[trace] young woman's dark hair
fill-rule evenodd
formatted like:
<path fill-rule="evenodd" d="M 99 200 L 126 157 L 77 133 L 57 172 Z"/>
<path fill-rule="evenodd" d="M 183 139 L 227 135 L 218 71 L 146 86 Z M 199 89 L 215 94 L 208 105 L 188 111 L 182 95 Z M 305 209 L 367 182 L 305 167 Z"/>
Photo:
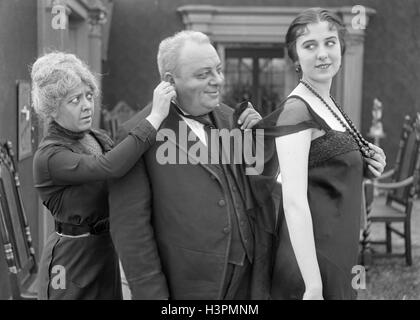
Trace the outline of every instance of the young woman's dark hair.
<path fill-rule="evenodd" d="M 296 41 L 298 37 L 302 35 L 305 31 L 308 24 L 316 23 L 321 21 L 325 21 L 329 22 L 330 27 L 337 29 L 340 43 L 341 47 L 341 52 L 343 56 L 345 49 L 345 39 L 347 31 L 345 26 L 340 17 L 334 13 L 325 9 L 316 7 L 305 10 L 301 13 L 293 20 L 288 29 L 286 36 L 286 44 L 289 56 L 295 63 L 298 59 L 296 48 Z"/>

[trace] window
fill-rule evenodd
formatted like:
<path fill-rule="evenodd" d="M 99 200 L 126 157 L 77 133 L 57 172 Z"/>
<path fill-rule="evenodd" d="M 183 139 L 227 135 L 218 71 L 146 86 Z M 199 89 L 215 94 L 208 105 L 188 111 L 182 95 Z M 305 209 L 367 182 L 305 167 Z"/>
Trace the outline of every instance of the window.
<path fill-rule="evenodd" d="M 233 106 L 245 100 L 249 100 L 262 115 L 266 115 L 273 111 L 285 96 L 285 76 L 286 64 L 284 47 L 280 45 L 264 46 L 254 46 L 256 47 L 243 46 L 233 47 L 225 49 L 225 77 L 224 100 L 227 104 Z"/>

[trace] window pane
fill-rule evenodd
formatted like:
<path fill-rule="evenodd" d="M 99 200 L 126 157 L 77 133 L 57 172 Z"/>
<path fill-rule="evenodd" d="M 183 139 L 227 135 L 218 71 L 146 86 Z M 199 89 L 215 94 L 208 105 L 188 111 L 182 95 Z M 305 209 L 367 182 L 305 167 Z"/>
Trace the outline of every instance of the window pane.
<path fill-rule="evenodd" d="M 250 100 L 252 97 L 252 89 L 253 83 L 252 79 L 253 73 L 253 63 L 252 58 L 226 58 L 225 77 L 224 100 L 228 105 L 234 107 L 238 103 L 244 100 Z"/>
<path fill-rule="evenodd" d="M 277 48 L 273 48 L 262 50 L 258 48 L 254 50 L 245 47 L 243 50 L 236 48 L 232 51 L 227 50 L 225 65 L 225 75 L 224 102 L 233 107 L 245 100 L 250 100 L 262 115 L 266 115 L 273 111 L 279 103 L 284 98 L 286 61 L 283 57 L 283 51 Z M 254 66 L 257 70 L 253 70 Z"/>
<path fill-rule="evenodd" d="M 284 81 L 285 75 L 285 60 L 278 58 L 259 58 L 259 84 L 258 88 L 261 108 L 264 114 L 267 114 L 273 111 L 283 98 L 285 85 Z"/>

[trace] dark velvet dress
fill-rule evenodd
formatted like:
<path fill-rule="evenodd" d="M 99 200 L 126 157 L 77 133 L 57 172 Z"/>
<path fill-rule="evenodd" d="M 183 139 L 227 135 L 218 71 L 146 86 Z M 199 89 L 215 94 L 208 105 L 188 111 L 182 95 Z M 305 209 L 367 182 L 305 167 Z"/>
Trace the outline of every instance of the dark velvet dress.
<path fill-rule="evenodd" d="M 318 116 L 304 100 L 297 96 L 290 96 L 277 110 L 265 118 L 259 123 L 258 128 L 264 128 L 265 144 L 265 166 L 263 176 L 266 180 L 266 185 L 269 178 L 275 178 L 278 168 L 278 160 L 274 138 L 298 132 L 310 128 L 315 128 L 323 130 L 325 134 L 313 140 L 310 147 L 308 165 L 308 200 L 313 223 L 314 235 L 317 257 L 323 284 L 323 299 L 354 299 L 356 294 L 351 285 L 353 275 L 351 268 L 357 264 L 361 209 L 361 199 L 363 172 L 363 161 L 358 146 L 349 133 L 332 130 L 322 118 Z M 305 288 L 303 280 L 293 251 L 283 211 L 280 207 L 278 219 L 278 244 L 275 250 L 271 292 L 271 299 L 302 299 Z"/>
<path fill-rule="evenodd" d="M 130 169 L 154 141 L 156 131 L 146 119 L 133 130 L 128 138 L 124 140 L 112 150 L 112 141 L 104 133 L 94 130 L 88 132 L 96 141 L 96 145 L 100 150 L 98 155 L 80 142 L 85 133 L 75 133 L 61 127 L 52 121 L 46 136 L 39 146 L 34 158 L 34 176 L 35 184 L 43 203 L 53 216 L 56 223 L 62 223 L 71 228 L 91 228 L 107 222 L 109 213 L 108 202 L 108 191 L 106 179 L 122 175 Z M 102 228 L 103 231 L 83 237 L 74 237 L 62 236 L 55 232 L 51 234 L 43 250 L 39 270 L 39 299 L 122 299 L 119 263 L 108 228 Z"/>

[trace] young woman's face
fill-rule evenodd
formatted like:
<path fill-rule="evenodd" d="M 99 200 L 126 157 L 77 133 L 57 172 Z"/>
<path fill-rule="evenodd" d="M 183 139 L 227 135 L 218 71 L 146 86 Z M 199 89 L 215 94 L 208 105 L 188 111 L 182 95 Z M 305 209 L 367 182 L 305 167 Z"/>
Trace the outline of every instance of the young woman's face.
<path fill-rule="evenodd" d="M 79 86 L 69 92 L 62 101 L 56 113 L 53 117 L 55 121 L 63 127 L 74 132 L 79 132 L 91 129 L 91 127 L 94 110 L 94 101 L 93 92 L 89 86 L 82 82 Z"/>
<path fill-rule="evenodd" d="M 308 24 L 305 32 L 296 39 L 296 49 L 298 60 L 302 70 L 302 74 L 303 78 L 314 82 L 325 82 L 330 81 L 335 76 L 339 69 L 341 64 L 341 47 L 337 29 L 333 27 L 326 21 L 322 21 L 317 23 Z"/>

